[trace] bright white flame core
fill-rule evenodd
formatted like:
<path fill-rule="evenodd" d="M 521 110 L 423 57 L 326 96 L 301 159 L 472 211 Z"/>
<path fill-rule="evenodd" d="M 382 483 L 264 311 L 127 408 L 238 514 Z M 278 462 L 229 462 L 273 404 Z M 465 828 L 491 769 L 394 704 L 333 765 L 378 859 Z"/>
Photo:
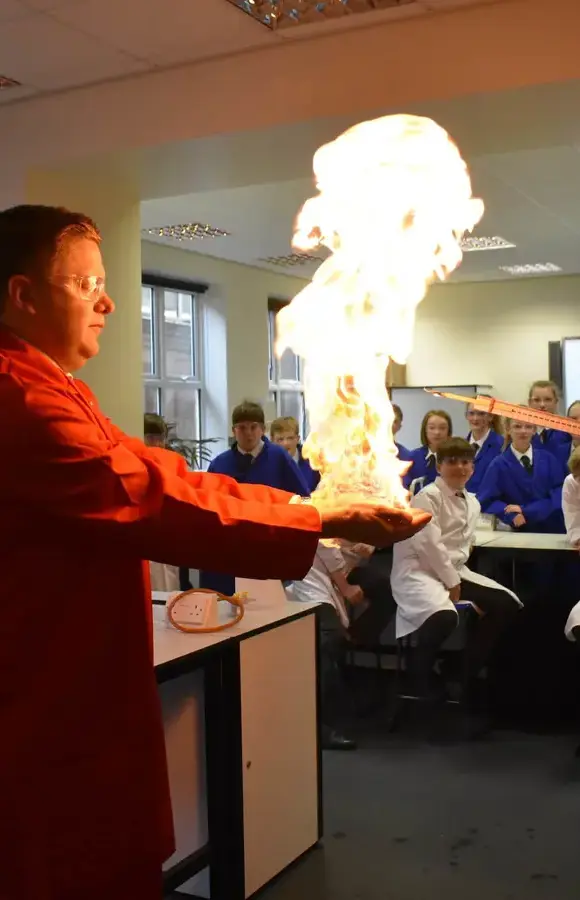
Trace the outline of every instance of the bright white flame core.
<path fill-rule="evenodd" d="M 313 165 L 319 195 L 307 201 L 298 216 L 293 245 L 304 250 L 323 244 L 331 251 L 308 285 L 277 317 L 277 354 L 289 347 L 305 361 L 305 398 L 311 430 L 302 452 L 323 475 L 317 492 L 332 500 L 339 493 L 400 506 L 408 501 L 400 479 L 407 466 L 399 461 L 392 435 L 393 412 L 384 383 L 389 358 L 403 364 L 411 349 L 416 309 L 434 278 L 444 279 L 461 261 L 460 239 L 482 218 L 483 201 L 472 198 L 469 174 L 457 148 L 443 129 L 429 119 L 399 114 L 361 123 L 317 151 Z"/>

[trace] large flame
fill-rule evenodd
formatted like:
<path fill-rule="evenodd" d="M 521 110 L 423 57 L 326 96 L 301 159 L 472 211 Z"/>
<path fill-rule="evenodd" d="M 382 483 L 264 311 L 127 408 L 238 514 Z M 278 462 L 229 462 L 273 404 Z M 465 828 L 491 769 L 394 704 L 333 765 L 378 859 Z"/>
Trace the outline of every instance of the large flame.
<path fill-rule="evenodd" d="M 389 358 L 403 364 L 411 350 L 415 311 L 434 278 L 444 279 L 463 259 L 459 240 L 482 218 L 483 202 L 472 197 L 469 174 L 456 146 L 442 128 L 429 119 L 398 114 L 360 123 L 317 151 L 313 165 L 318 195 L 306 202 L 298 216 L 293 244 L 303 250 L 325 245 L 332 254 L 321 264 L 309 285 L 277 316 L 277 354 L 289 347 L 304 360 L 305 399 L 311 430 L 302 452 L 322 475 L 317 493 L 325 500 L 336 500 L 338 494 L 399 506 L 408 503 L 400 478 L 408 465 L 399 461 L 392 433 L 393 411 L 386 390 L 385 377 Z"/>

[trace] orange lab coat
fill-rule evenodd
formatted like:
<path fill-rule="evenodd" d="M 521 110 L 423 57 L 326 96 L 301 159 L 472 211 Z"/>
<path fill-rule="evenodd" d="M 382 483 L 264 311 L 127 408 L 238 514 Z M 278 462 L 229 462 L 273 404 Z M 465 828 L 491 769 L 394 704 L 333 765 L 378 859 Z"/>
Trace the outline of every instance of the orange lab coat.
<path fill-rule="evenodd" d="M 162 722 L 152 661 L 152 608 L 144 560 L 229 572 L 248 577 L 301 579 L 312 564 L 319 536 L 319 515 L 309 506 L 289 505 L 289 494 L 260 486 L 239 485 L 228 477 L 188 472 L 182 457 L 127 437 L 103 415 L 87 386 L 67 375 L 42 353 L 0 327 L 0 688 L 0 900 L 111 900 L 128 895 L 135 873 L 156 872 L 174 849 Z M 138 900 L 158 896 L 158 884 Z"/>

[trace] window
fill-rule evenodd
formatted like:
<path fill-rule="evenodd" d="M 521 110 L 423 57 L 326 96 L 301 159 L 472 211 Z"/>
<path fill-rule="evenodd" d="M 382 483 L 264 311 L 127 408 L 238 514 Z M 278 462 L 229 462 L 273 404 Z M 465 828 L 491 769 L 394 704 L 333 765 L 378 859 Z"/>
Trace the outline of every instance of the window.
<path fill-rule="evenodd" d="M 308 434 L 308 425 L 304 397 L 303 372 L 303 361 L 288 348 L 279 359 L 274 354 L 275 335 L 275 321 L 277 312 L 285 304 L 279 301 L 269 300 L 268 305 L 269 367 L 270 400 L 275 404 L 277 416 L 292 416 L 298 421 L 302 439 Z"/>
<path fill-rule="evenodd" d="M 201 342 L 200 338 L 198 296 L 194 286 L 168 283 L 164 284 L 157 278 L 151 284 L 146 277 L 142 286 L 142 367 L 144 382 L 145 411 L 163 415 L 168 424 L 175 426 L 175 435 L 182 439 L 202 439 L 202 389 L 200 355 Z"/>

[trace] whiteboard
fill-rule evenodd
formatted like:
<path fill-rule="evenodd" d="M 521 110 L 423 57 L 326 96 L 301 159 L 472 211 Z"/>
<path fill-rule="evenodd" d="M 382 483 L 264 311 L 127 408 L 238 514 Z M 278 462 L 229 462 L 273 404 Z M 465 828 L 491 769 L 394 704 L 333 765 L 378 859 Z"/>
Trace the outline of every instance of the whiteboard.
<path fill-rule="evenodd" d="M 580 399 L 580 338 L 563 338 L 562 343 L 562 357 L 563 389 L 565 410 L 567 410 L 573 402 Z"/>
<path fill-rule="evenodd" d="M 429 410 L 436 409 L 444 410 L 450 415 L 453 425 L 453 435 L 458 436 L 466 436 L 469 430 L 465 417 L 465 409 L 464 405 L 456 401 L 435 397 L 427 393 L 423 387 L 393 387 L 392 392 L 392 402 L 398 404 L 403 412 L 403 424 L 401 430 L 396 437 L 397 441 L 410 450 L 420 446 L 420 427 L 424 416 Z M 492 390 L 490 385 L 471 384 L 444 386 L 428 385 L 432 389 L 469 396 L 477 394 L 491 394 Z"/>

